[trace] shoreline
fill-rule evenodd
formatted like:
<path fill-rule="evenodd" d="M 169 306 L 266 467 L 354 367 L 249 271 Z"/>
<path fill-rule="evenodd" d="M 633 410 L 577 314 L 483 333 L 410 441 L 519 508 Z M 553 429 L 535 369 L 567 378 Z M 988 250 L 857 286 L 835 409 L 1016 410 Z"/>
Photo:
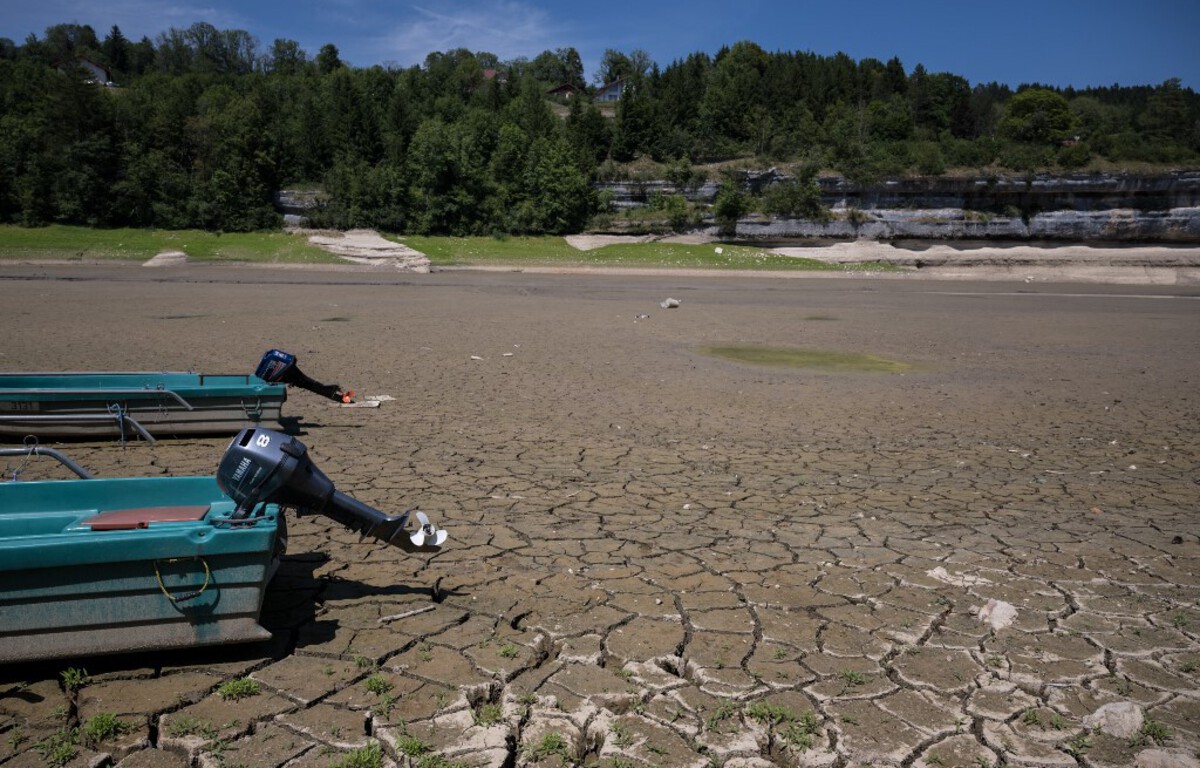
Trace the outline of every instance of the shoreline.
<path fill-rule="evenodd" d="M 14 258 L 0 261 L 0 270 L 44 267 L 57 270 L 68 267 L 98 268 L 149 267 L 166 279 L 181 268 L 241 271 L 259 269 L 298 272 L 421 274 L 445 272 L 480 272 L 572 275 L 660 276 L 780 279 L 847 279 L 1042 282 L 1185 286 L 1200 286 L 1200 246 L 1181 245 L 1104 247 L 1066 243 L 1061 245 L 983 244 L 963 249 L 949 243 L 933 243 L 919 250 L 897 246 L 889 242 L 862 240 L 821 245 L 786 246 L 762 249 L 776 255 L 815 260 L 841 269 L 753 270 L 660 266 L 628 266 L 601 264 L 503 263 L 452 265 L 429 264 L 424 255 L 401 244 L 383 240 L 371 231 L 352 231 L 331 243 L 315 243 L 342 258 L 341 262 L 320 263 L 199 261 L 187 259 L 181 252 L 161 254 L 143 262 L 108 259 L 60 259 Z M 719 242 L 692 235 L 661 236 L 571 235 L 564 239 L 581 253 L 617 243 L 659 241 L 720 246 Z M 401 259 L 390 248 L 404 251 Z M 870 268 L 882 264 L 889 269 Z"/>

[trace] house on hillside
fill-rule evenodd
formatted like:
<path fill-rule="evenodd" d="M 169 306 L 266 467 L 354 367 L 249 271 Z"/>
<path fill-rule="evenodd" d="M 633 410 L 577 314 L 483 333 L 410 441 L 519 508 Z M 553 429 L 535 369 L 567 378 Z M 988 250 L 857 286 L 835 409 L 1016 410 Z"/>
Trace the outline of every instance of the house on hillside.
<path fill-rule="evenodd" d="M 598 88 L 593 96 L 593 100 L 598 103 L 605 102 L 615 102 L 619 101 L 625 90 L 628 84 L 627 78 L 621 78 Z"/>
<path fill-rule="evenodd" d="M 92 83 L 109 86 L 113 85 L 110 72 L 107 68 L 88 59 L 82 57 L 72 61 L 60 62 L 54 66 L 60 71 L 65 72 L 74 67 L 80 67 L 87 73 L 88 81 Z"/>
<path fill-rule="evenodd" d="M 569 100 L 574 97 L 579 93 L 579 89 L 570 83 L 565 83 L 545 91 L 547 96 L 555 98 L 560 98 L 565 100 Z"/>
<path fill-rule="evenodd" d="M 488 81 L 495 80 L 500 83 L 506 83 L 508 78 L 506 71 L 488 68 L 482 70 L 483 79 Z"/>

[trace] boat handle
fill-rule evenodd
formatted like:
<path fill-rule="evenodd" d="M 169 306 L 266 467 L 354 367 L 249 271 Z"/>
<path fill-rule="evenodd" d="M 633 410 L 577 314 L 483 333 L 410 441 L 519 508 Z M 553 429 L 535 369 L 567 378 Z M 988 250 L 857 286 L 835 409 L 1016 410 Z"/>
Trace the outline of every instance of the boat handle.
<path fill-rule="evenodd" d="M 155 573 L 158 585 L 163 594 L 173 603 L 177 604 L 195 599 L 204 593 L 211 580 L 211 572 L 209 566 L 203 557 L 194 557 L 190 558 L 167 558 L 166 563 L 175 563 L 187 560 L 200 560 L 204 567 L 205 573 L 205 581 L 198 590 L 177 596 L 170 593 L 163 582 L 159 567 L 159 561 L 155 559 L 154 564 Z"/>
<path fill-rule="evenodd" d="M 240 401 L 242 408 L 248 420 L 255 422 L 261 421 L 263 410 L 261 398 L 256 398 L 253 408 L 249 407 L 244 399 Z"/>

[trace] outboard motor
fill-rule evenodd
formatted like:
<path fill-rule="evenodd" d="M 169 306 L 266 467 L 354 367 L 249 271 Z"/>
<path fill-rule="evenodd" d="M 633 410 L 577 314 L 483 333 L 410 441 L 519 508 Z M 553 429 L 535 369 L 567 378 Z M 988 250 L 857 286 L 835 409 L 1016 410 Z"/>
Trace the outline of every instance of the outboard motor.
<path fill-rule="evenodd" d="M 342 390 L 338 384 L 328 385 L 322 384 L 305 375 L 296 364 L 296 356 L 278 349 L 272 349 L 265 353 L 255 372 L 255 376 L 269 383 L 282 383 L 299 387 L 341 403 L 349 403 L 353 401 L 354 390 Z"/>
<path fill-rule="evenodd" d="M 248 516 L 256 505 L 266 502 L 295 507 L 299 514 L 320 514 L 366 536 L 371 536 L 408 552 L 437 552 L 448 537 L 448 533 L 435 527 L 423 512 L 405 513 L 398 515 L 387 515 L 336 490 L 330 480 L 309 459 L 305 445 L 295 438 L 276 431 L 258 428 L 249 428 L 241 431 L 230 444 L 220 462 L 215 478 L 221 490 L 238 504 L 237 516 Z"/>

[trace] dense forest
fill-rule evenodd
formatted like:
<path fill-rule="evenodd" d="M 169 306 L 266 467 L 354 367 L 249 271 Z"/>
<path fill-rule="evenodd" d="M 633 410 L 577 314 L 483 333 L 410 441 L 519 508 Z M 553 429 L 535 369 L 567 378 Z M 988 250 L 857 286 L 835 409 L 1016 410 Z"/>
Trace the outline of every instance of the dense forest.
<path fill-rule="evenodd" d="M 681 189 L 721 173 L 712 169 L 774 165 L 788 169 L 798 181 L 763 200 L 747 200 L 728 176 L 715 205 L 718 217 L 753 208 L 788 214 L 815 213 L 815 173 L 834 171 L 859 184 L 907 175 L 1200 165 L 1200 97 L 1175 79 L 1156 85 L 1072 90 L 1036 85 L 971 84 L 961 77 L 891 61 L 764 50 L 750 41 L 659 66 L 643 52 L 607 51 L 590 86 L 577 51 L 567 47 L 512 61 L 461 49 L 429 54 L 422 66 L 346 67 L 333 43 L 310 55 L 295 42 L 279 38 L 265 48 L 248 33 L 200 23 L 133 42 L 115 26 L 101 39 L 90 26 L 63 23 L 17 44 L 0 38 L 0 220 L 32 226 L 49 223 L 242 231 L 280 226 L 273 194 L 288 185 L 320 185 L 328 196 L 313 223 L 333 227 L 371 227 L 407 233 L 563 233 L 581 230 L 604 205 L 591 184 L 651 169 Z M 600 85 L 614 82 L 624 87 L 619 100 L 603 104 L 592 100 Z M 682 225 L 693 206 L 672 195 Z"/>

